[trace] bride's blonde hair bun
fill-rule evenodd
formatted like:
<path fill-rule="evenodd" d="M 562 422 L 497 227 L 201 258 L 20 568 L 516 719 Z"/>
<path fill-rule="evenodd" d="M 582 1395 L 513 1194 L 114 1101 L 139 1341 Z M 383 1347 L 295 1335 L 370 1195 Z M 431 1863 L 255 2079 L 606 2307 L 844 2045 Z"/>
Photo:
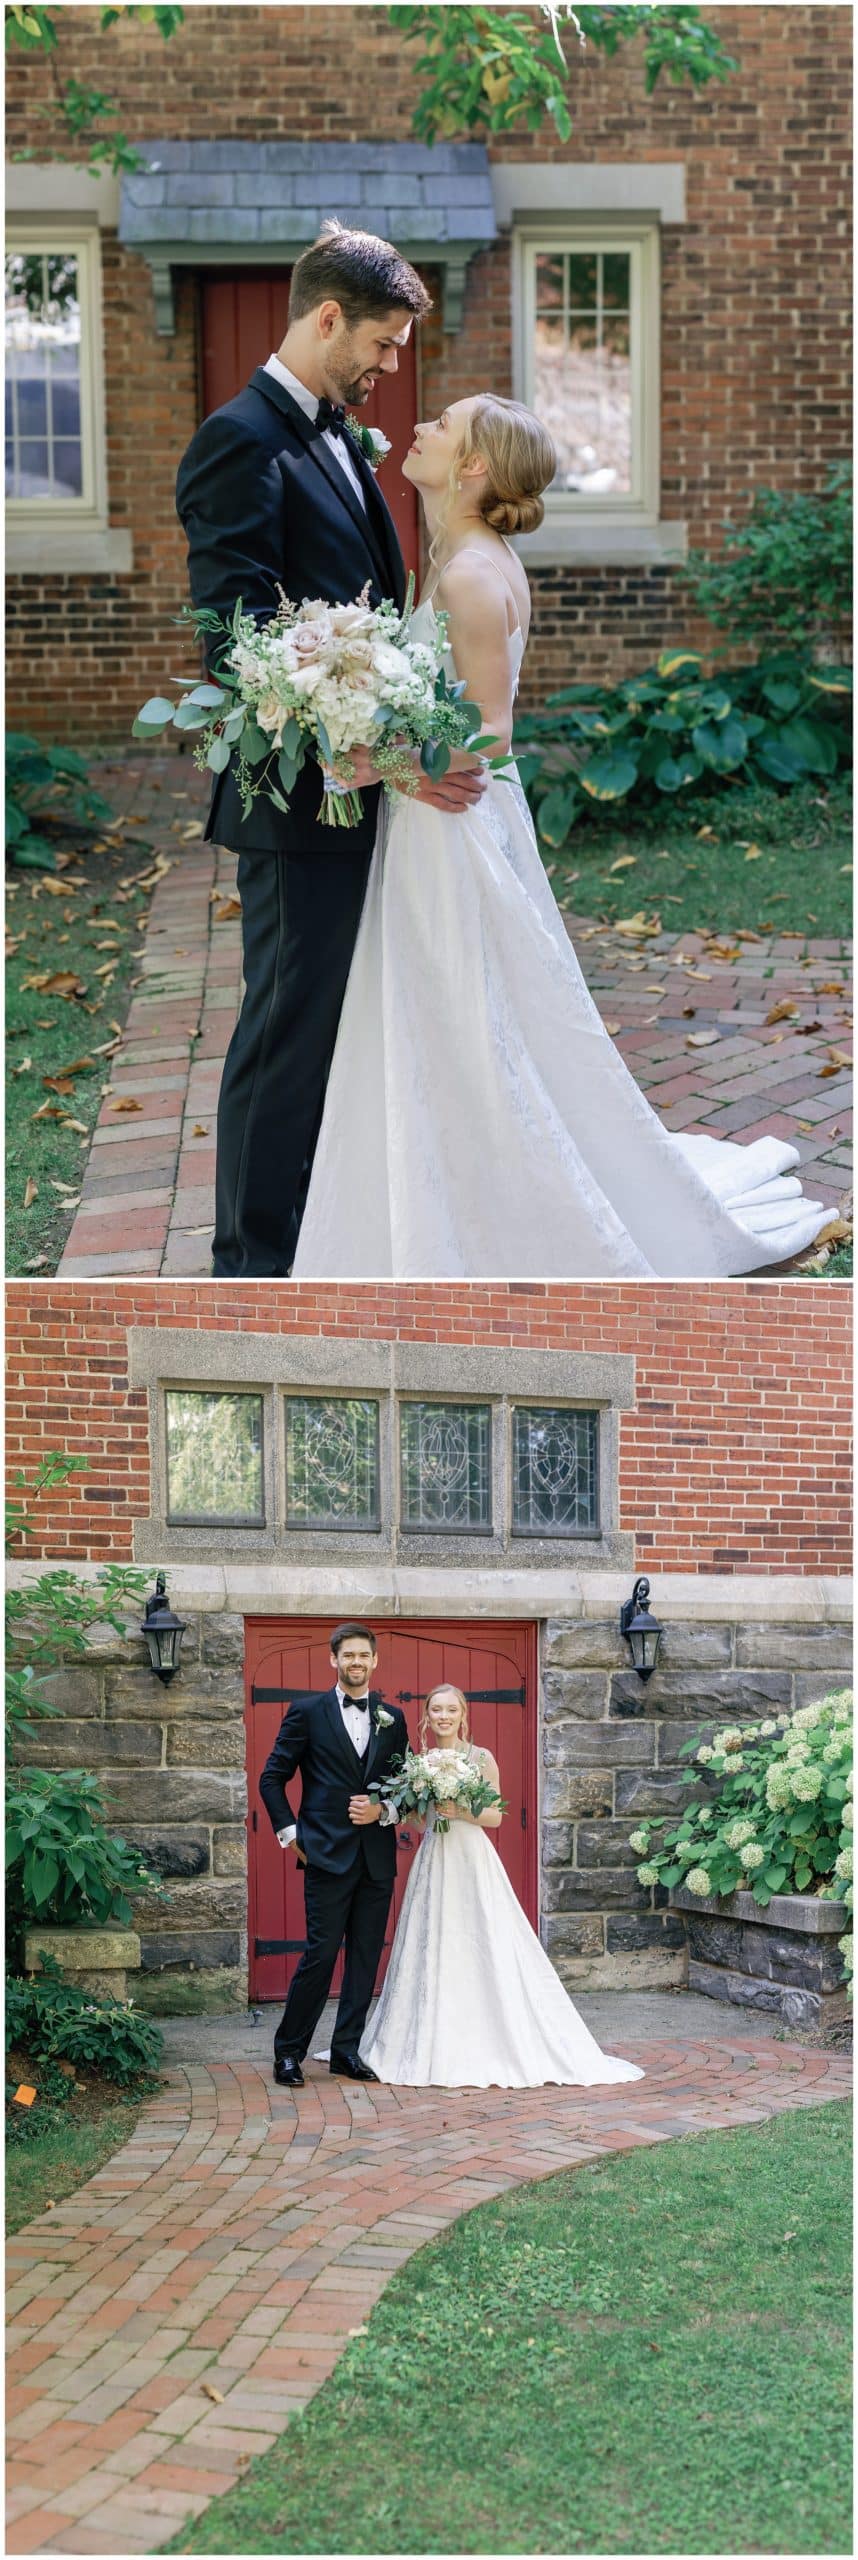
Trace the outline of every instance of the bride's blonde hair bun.
<path fill-rule="evenodd" d="M 502 535 L 527 534 L 541 525 L 544 514 L 541 492 L 551 484 L 557 470 L 557 454 L 553 441 L 540 420 L 521 403 L 491 394 L 480 397 L 467 421 L 456 464 L 457 471 L 476 453 L 486 463 L 488 483 L 480 510 L 485 521 Z"/>
<path fill-rule="evenodd" d="M 534 531 L 543 522 L 544 508 L 541 497 L 523 495 L 519 501 L 499 500 L 483 509 L 484 520 L 494 529 L 506 536 Z"/>

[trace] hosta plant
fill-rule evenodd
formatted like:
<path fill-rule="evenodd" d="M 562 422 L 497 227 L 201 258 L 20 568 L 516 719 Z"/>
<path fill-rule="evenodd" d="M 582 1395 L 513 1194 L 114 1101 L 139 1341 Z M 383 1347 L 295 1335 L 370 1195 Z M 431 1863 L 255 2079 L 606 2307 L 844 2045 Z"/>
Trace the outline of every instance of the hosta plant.
<path fill-rule="evenodd" d="M 614 687 L 581 682 L 547 697 L 545 711 L 520 715 L 512 746 L 540 836 L 553 848 L 560 848 L 588 810 L 601 803 L 630 800 L 651 805 L 685 794 L 727 789 L 738 782 L 773 782 L 785 789 L 812 778 L 824 786 L 851 757 L 851 669 L 813 665 L 786 653 L 706 678 L 700 657 L 690 652 L 661 653 L 656 665 Z"/>
<path fill-rule="evenodd" d="M 846 1901 L 851 1913 L 853 1797 L 851 1693 L 843 1692 L 755 1725 L 725 1727 L 709 1742 L 688 1741 L 683 1753 L 693 1756 L 693 1774 L 709 1783 L 707 1799 L 690 1802 L 678 1821 L 645 1822 L 630 1835 L 630 1847 L 639 1855 L 638 1881 L 646 1886 L 680 1887 L 701 1898 L 729 1896 L 738 1889 L 749 1891 L 762 1909 L 779 1893 L 811 1893 Z M 851 1972 L 851 1933 L 840 1941 L 847 1971 Z"/>
<path fill-rule="evenodd" d="M 157 2070 L 164 2039 L 155 2021 L 135 2008 L 133 2003 L 98 1997 L 65 1978 L 54 1959 L 42 1956 L 42 1973 L 31 1978 L 9 1978 L 6 1988 L 6 2049 L 22 2049 L 34 2059 L 72 2062 L 80 2071 L 96 2071 L 123 2089 L 151 2079 Z"/>

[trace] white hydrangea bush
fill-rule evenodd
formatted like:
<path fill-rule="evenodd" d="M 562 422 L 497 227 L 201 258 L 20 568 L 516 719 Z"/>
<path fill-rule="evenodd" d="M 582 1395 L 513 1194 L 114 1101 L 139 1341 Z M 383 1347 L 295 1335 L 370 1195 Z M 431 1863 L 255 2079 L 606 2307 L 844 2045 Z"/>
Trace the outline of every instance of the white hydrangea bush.
<path fill-rule="evenodd" d="M 701 1899 L 724 1897 L 746 1888 L 763 1909 L 777 1892 L 813 1893 L 845 1902 L 851 1916 L 853 1905 L 853 1733 L 851 1692 L 844 1691 L 755 1725 L 725 1727 L 708 1742 L 686 1744 L 685 1753 L 693 1756 L 691 1772 L 706 1781 L 708 1801 L 690 1803 L 677 1821 L 645 1821 L 630 1836 L 630 1847 L 641 1860 L 636 1872 L 641 1885 L 681 1886 Z M 852 1937 L 851 1926 L 839 1942 L 847 1974 L 852 1973 Z"/>

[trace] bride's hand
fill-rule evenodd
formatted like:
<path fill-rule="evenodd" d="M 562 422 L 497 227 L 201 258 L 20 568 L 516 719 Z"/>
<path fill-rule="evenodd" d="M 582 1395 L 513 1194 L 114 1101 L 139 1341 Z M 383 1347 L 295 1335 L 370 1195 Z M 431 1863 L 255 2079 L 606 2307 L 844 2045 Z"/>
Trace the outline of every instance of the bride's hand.
<path fill-rule="evenodd" d="M 364 746 L 357 746 L 339 760 L 335 769 L 335 778 L 352 788 L 358 790 L 377 784 L 381 778 L 373 762 L 370 750 Z"/>
<path fill-rule="evenodd" d="M 487 786 L 487 771 L 480 758 L 454 750 L 447 773 L 434 781 L 420 770 L 417 791 L 413 796 L 419 802 L 449 813 L 456 813 L 480 800 Z"/>

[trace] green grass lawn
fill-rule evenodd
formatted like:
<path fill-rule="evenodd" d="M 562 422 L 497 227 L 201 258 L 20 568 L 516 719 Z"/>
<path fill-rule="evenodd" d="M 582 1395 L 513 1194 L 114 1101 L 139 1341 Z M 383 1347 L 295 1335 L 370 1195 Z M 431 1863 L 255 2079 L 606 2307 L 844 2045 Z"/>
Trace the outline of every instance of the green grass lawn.
<path fill-rule="evenodd" d="M 666 799 L 655 810 L 617 804 L 586 817 L 559 852 L 543 844 L 543 856 L 558 901 L 568 911 L 613 921 L 642 909 L 660 913 L 665 931 L 715 930 L 798 933 L 826 938 L 850 936 L 852 896 L 851 790 L 847 778 L 825 788 L 810 783 L 786 794 L 761 786 L 725 787 L 716 795 L 678 802 Z"/>
<path fill-rule="evenodd" d="M 266 2456 L 169 2546 L 173 2551 L 217 2553 L 843 2553 L 851 2549 L 849 2507 L 850 2109 L 830 2103 L 748 2128 L 678 2139 L 519 2189 L 467 2216 L 402 2269 L 312 2405 Z"/>
<path fill-rule="evenodd" d="M 6 2143 L 6 2232 L 13 2233 L 44 2210 L 49 2201 L 57 2203 L 83 2183 L 130 2138 L 140 2112 L 141 2098 L 130 2095 L 121 2098 L 113 2088 L 99 2091 L 90 2110 L 75 2117 L 73 2106 L 24 2140 Z"/>
<path fill-rule="evenodd" d="M 55 1270 L 67 1236 L 103 1092 L 110 1080 L 110 1050 L 125 1019 L 149 891 L 141 882 L 151 870 L 151 843 L 140 840 L 86 853 L 61 875 L 10 870 L 7 879 L 6 1033 L 7 1037 L 7 1273 Z"/>

